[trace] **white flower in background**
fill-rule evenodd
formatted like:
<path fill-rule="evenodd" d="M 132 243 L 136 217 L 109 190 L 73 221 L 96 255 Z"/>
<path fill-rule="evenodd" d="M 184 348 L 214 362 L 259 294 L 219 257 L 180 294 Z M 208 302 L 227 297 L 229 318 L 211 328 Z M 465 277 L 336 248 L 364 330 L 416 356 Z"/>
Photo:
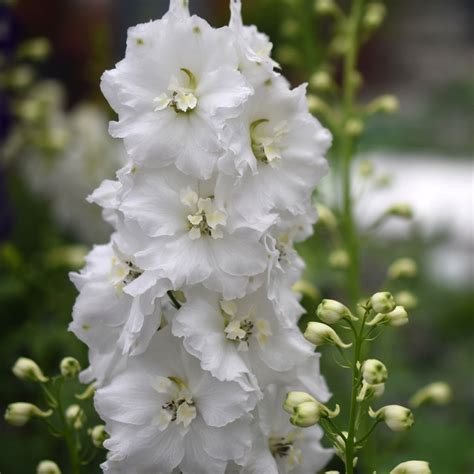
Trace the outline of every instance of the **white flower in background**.
<path fill-rule="evenodd" d="M 202 19 L 195 16 L 191 17 L 184 15 L 169 15 L 162 19 L 137 26 L 129 30 L 125 59 L 118 63 L 115 69 L 104 73 L 102 81 L 102 90 L 119 117 L 119 121 L 110 125 L 113 136 L 123 138 L 126 148 L 135 161 L 153 167 L 160 167 L 173 164 L 185 173 L 208 179 L 214 170 L 217 159 L 224 153 L 220 137 L 226 118 L 239 115 L 241 106 L 252 92 L 244 77 L 238 70 L 238 59 L 233 42 L 234 38 L 227 27 L 215 29 Z"/>
<path fill-rule="evenodd" d="M 170 472 L 177 467 L 187 473 L 224 472 L 228 460 L 242 458 L 250 448 L 250 423 L 246 417 L 250 407 L 248 394 L 235 383 L 219 381 L 200 369 L 198 361 L 184 350 L 179 340 L 171 335 L 168 327 L 155 334 L 146 354 L 130 359 L 127 369 L 113 379 L 111 384 L 97 391 L 96 406 L 107 423 L 107 431 L 111 437 L 103 444 L 120 458 L 119 471 L 114 471 L 114 461 L 108 461 L 103 469 L 107 472 Z"/>
<path fill-rule="evenodd" d="M 304 431 L 290 424 L 289 417 L 281 408 L 287 391 L 305 390 L 325 403 L 330 395 L 319 369 L 319 356 L 295 325 L 303 310 L 292 287 L 302 276 L 304 265 L 293 244 L 310 236 L 317 215 L 310 197 L 327 168 L 323 156 L 332 138 L 307 111 L 304 86 L 291 91 L 287 82 L 275 72 L 269 39 L 254 28 L 242 25 L 240 1 L 232 0 L 230 26 L 213 30 L 204 20 L 189 16 L 186 0 L 171 0 L 170 10 L 162 19 L 129 29 L 126 58 L 103 76 L 102 89 L 119 117 L 111 126 L 112 135 L 123 138 L 130 158 L 117 173 L 117 180 L 107 180 L 87 198 L 102 207 L 104 218 L 115 230 L 110 244 L 93 248 L 84 271 L 71 277 L 80 291 L 70 329 L 89 346 L 90 367 L 80 377 L 85 381 L 97 381 L 96 406 L 110 436 L 103 444 L 109 452 L 104 472 L 145 474 L 153 472 L 193 474 L 222 473 L 313 473 L 325 464 L 333 452 L 320 447 L 321 430 L 315 426 Z"/>

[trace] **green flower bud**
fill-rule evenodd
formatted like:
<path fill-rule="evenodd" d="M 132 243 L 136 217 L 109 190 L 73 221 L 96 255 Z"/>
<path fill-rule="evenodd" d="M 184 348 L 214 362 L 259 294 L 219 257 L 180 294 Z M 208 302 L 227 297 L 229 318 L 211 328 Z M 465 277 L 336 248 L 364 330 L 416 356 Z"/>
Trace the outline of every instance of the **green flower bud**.
<path fill-rule="evenodd" d="M 416 296 L 412 293 L 406 290 L 400 292 L 395 295 L 395 300 L 397 304 L 407 309 L 412 309 L 416 308 L 418 304 L 418 300 Z"/>
<path fill-rule="evenodd" d="M 369 306 L 377 313 L 384 313 L 382 314 L 388 313 L 394 310 L 396 305 L 393 297 L 391 293 L 387 292 L 380 292 L 373 294 L 369 301 Z"/>
<path fill-rule="evenodd" d="M 320 300 L 320 293 L 318 289 L 314 285 L 308 281 L 303 279 L 300 279 L 293 285 L 292 290 L 293 292 L 300 293 L 304 296 L 308 297 L 314 300 Z"/>
<path fill-rule="evenodd" d="M 299 51 L 295 48 L 289 45 L 283 45 L 278 48 L 276 52 L 276 56 L 279 62 L 292 66 L 296 65 L 300 62 L 301 58 Z"/>
<path fill-rule="evenodd" d="M 388 376 L 388 372 L 386 367 L 381 361 L 374 359 L 367 359 L 362 365 L 362 376 L 365 382 L 370 385 L 381 384 L 387 381 Z"/>
<path fill-rule="evenodd" d="M 92 439 L 93 445 L 100 449 L 103 445 L 104 441 L 108 438 L 108 434 L 105 430 L 105 426 L 103 425 L 95 425 L 89 432 L 90 435 Z"/>
<path fill-rule="evenodd" d="M 324 299 L 317 308 L 316 313 L 319 319 L 320 319 L 327 324 L 334 324 L 338 322 L 344 318 L 349 318 L 353 320 L 357 320 L 357 318 L 353 316 L 350 310 L 345 306 L 339 302 L 334 300 L 328 299 Z"/>
<path fill-rule="evenodd" d="M 334 418 L 339 414 L 340 410 L 339 405 L 336 405 L 335 410 L 331 411 L 323 404 L 315 400 L 309 400 L 296 405 L 293 409 L 293 414 L 289 421 L 294 425 L 300 427 L 309 427 L 319 422 L 320 418 Z"/>
<path fill-rule="evenodd" d="M 317 402 L 317 400 L 308 393 L 304 392 L 293 391 L 288 393 L 284 403 L 283 408 L 288 414 L 293 414 L 295 407 L 303 403 L 308 402 Z"/>
<path fill-rule="evenodd" d="M 50 460 L 44 460 L 39 463 L 37 467 L 36 474 L 61 474 L 61 472 L 57 464 L 54 462 Z"/>
<path fill-rule="evenodd" d="M 377 98 L 370 103 L 367 107 L 367 112 L 370 114 L 378 113 L 379 112 L 383 113 L 390 114 L 397 112 L 399 108 L 399 101 L 395 96 L 391 95 L 384 95 Z"/>
<path fill-rule="evenodd" d="M 393 205 L 390 208 L 389 207 L 385 213 L 388 215 L 409 219 L 413 217 L 413 210 L 411 206 L 409 204 L 405 203 L 400 203 Z"/>
<path fill-rule="evenodd" d="M 330 229 L 336 229 L 337 227 L 337 220 L 334 214 L 328 207 L 323 205 L 323 204 L 318 203 L 317 205 L 316 203 L 316 208 L 319 218 L 319 222 L 320 222 Z"/>
<path fill-rule="evenodd" d="M 307 100 L 308 106 L 310 113 L 315 114 L 323 112 L 324 113 L 328 108 L 327 104 L 321 99 L 315 95 L 313 94 L 308 94 L 307 96 Z"/>
<path fill-rule="evenodd" d="M 448 403 L 452 400 L 453 396 L 451 388 L 447 383 L 443 382 L 434 382 L 417 391 L 410 400 L 410 405 L 416 408 L 425 403 L 432 403 L 436 405 L 444 405 Z"/>
<path fill-rule="evenodd" d="M 329 15 L 333 13 L 337 10 L 337 6 L 334 0 L 316 0 L 314 4 L 314 9 L 317 14 L 322 15 Z"/>
<path fill-rule="evenodd" d="M 390 279 L 411 278 L 417 275 L 418 268 L 416 263 L 413 259 L 409 258 L 401 258 L 396 260 L 390 265 L 388 269 L 387 274 Z"/>
<path fill-rule="evenodd" d="M 76 430 L 80 430 L 83 426 L 86 418 L 83 410 L 78 404 L 74 404 L 69 406 L 66 410 L 65 415 L 67 420 Z"/>
<path fill-rule="evenodd" d="M 317 322 L 310 322 L 304 334 L 305 339 L 317 346 L 328 344 L 335 345 L 341 348 L 346 348 L 350 347 L 353 343 L 346 344 L 342 341 L 334 330 L 329 326 L 325 324 Z"/>
<path fill-rule="evenodd" d="M 385 17 L 386 13 L 386 8 L 383 4 L 379 3 L 373 3 L 368 5 L 365 14 L 363 18 L 363 25 L 368 29 L 372 30 L 378 28 L 382 23 Z"/>
<path fill-rule="evenodd" d="M 390 471 L 390 474 L 431 474 L 432 472 L 430 466 L 428 462 L 416 460 L 407 461 L 397 465 L 394 469 Z"/>
<path fill-rule="evenodd" d="M 332 88 L 333 84 L 331 76 L 325 71 L 318 71 L 311 76 L 309 82 L 310 86 L 317 91 L 326 91 Z"/>
<path fill-rule="evenodd" d="M 13 372 L 16 377 L 22 380 L 30 380 L 43 383 L 48 381 L 48 378 L 44 376 L 43 372 L 37 364 L 32 359 L 22 357 L 17 360 L 12 369 Z"/>
<path fill-rule="evenodd" d="M 32 60 L 39 61 L 46 59 L 50 55 L 51 51 L 51 44 L 47 38 L 33 38 L 22 43 L 19 48 L 18 53 L 19 57 Z"/>
<path fill-rule="evenodd" d="M 329 264 L 332 268 L 339 269 L 344 269 L 348 268 L 350 262 L 350 258 L 348 252 L 343 249 L 336 249 L 330 253 L 328 258 Z"/>
<path fill-rule="evenodd" d="M 384 421 L 391 430 L 397 432 L 404 431 L 410 428 L 414 423 L 414 417 L 412 412 L 407 408 L 397 405 L 387 405 L 375 412 L 369 407 L 369 416 L 379 421 Z"/>
<path fill-rule="evenodd" d="M 357 137 L 361 135 L 364 130 L 364 124 L 361 119 L 355 118 L 351 118 L 346 122 L 345 127 L 345 131 L 349 136 L 353 137 Z"/>
<path fill-rule="evenodd" d="M 371 321 L 366 323 L 366 325 L 371 326 L 378 324 L 387 324 L 391 326 L 397 327 L 402 326 L 408 323 L 408 315 L 404 307 L 400 306 L 396 306 L 394 310 L 386 314 L 378 313 Z"/>
<path fill-rule="evenodd" d="M 25 425 L 31 418 L 36 417 L 46 418 L 52 415 L 53 410 L 43 411 L 34 405 L 29 403 L 23 402 L 17 402 L 15 403 L 9 404 L 5 413 L 4 418 L 6 422 L 14 426 L 20 427 Z"/>
<path fill-rule="evenodd" d="M 365 160 L 360 161 L 358 170 L 359 174 L 363 177 L 369 177 L 373 175 L 374 171 L 374 165 L 372 161 L 370 160 L 365 159 Z"/>
<path fill-rule="evenodd" d="M 80 373 L 81 369 L 79 362 L 75 358 L 71 357 L 65 357 L 60 364 L 60 371 L 63 377 L 71 379 L 76 377 Z"/>

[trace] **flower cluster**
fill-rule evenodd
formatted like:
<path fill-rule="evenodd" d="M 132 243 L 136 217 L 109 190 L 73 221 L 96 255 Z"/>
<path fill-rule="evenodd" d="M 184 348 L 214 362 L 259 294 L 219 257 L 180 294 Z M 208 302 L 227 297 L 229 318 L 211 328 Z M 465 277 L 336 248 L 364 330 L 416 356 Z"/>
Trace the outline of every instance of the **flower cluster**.
<path fill-rule="evenodd" d="M 319 356 L 295 325 L 303 310 L 292 287 L 301 277 L 303 263 L 292 245 L 310 235 L 316 214 L 310 197 L 327 168 L 324 156 L 332 136 L 308 112 L 304 86 L 291 90 L 286 80 L 274 70 L 276 63 L 270 58 L 271 44 L 266 36 L 242 23 L 239 0 L 232 0 L 230 26 L 215 29 L 199 17 L 189 15 L 186 0 L 171 0 L 169 12 L 161 19 L 129 29 L 125 58 L 103 76 L 102 90 L 119 117 L 110 127 L 111 135 L 123 139 L 130 160 L 117 174 L 117 181 L 105 181 L 89 198 L 103 208 L 104 217 L 115 229 L 109 244 L 95 247 L 89 255 L 84 271 L 71 276 L 79 291 L 70 329 L 89 346 L 90 366 L 81 376 L 83 381 L 96 383 L 95 404 L 110 437 L 104 444 L 110 453 L 102 468 L 109 473 L 181 472 L 186 473 L 312 473 L 321 468 L 333 454 L 318 443 L 322 433 L 316 425 L 304 431 L 291 424 L 282 407 L 287 391 L 304 388 L 324 402 L 330 396 L 319 371 Z"/>

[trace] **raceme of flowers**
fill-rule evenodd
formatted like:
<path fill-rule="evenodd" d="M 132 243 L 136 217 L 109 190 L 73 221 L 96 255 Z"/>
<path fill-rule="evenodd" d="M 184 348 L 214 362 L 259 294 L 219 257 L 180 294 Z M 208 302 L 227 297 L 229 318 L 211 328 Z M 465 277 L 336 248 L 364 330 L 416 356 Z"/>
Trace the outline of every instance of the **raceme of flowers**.
<path fill-rule="evenodd" d="M 330 397 L 323 378 L 319 374 L 319 356 L 295 325 L 303 310 L 291 288 L 301 276 L 304 265 L 292 245 L 310 235 L 316 218 L 310 195 L 328 168 L 324 156 L 332 137 L 307 111 L 304 86 L 291 90 L 270 57 L 271 44 L 266 36 L 241 23 L 240 1 L 232 0 L 230 26 L 215 29 L 199 17 L 189 15 L 185 0 L 172 0 L 169 11 L 162 19 L 130 28 L 125 58 L 103 76 L 102 90 L 119 117 L 110 127 L 111 135 L 122 138 L 130 160 L 117 174 L 117 181 L 105 181 L 89 198 L 102 207 L 104 217 L 115 229 L 109 244 L 97 246 L 90 252 L 85 269 L 71 277 L 80 292 L 74 308 L 71 330 L 89 346 L 90 366 L 82 375 L 82 381 L 96 383 L 95 404 L 110 436 L 104 446 L 110 451 L 102 469 L 108 473 L 312 473 L 324 466 L 333 453 L 319 444 L 323 432 L 317 426 L 304 430 L 291 425 L 282 405 L 289 389 L 306 390 L 323 402 Z"/>

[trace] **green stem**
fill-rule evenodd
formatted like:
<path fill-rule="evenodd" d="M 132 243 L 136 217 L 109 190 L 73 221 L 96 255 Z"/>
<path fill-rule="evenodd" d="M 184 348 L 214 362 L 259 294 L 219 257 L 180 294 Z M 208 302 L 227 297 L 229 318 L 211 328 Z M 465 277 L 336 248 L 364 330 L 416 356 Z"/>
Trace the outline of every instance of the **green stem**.
<path fill-rule="evenodd" d="M 65 413 L 62 402 L 61 397 L 62 385 L 63 381 L 58 379 L 56 389 L 57 397 L 57 401 L 58 407 L 57 409 L 61 423 L 63 427 L 63 431 L 66 443 L 69 453 L 71 465 L 71 474 L 80 474 L 80 462 L 79 455 L 75 438 L 70 425 L 66 420 Z"/>

